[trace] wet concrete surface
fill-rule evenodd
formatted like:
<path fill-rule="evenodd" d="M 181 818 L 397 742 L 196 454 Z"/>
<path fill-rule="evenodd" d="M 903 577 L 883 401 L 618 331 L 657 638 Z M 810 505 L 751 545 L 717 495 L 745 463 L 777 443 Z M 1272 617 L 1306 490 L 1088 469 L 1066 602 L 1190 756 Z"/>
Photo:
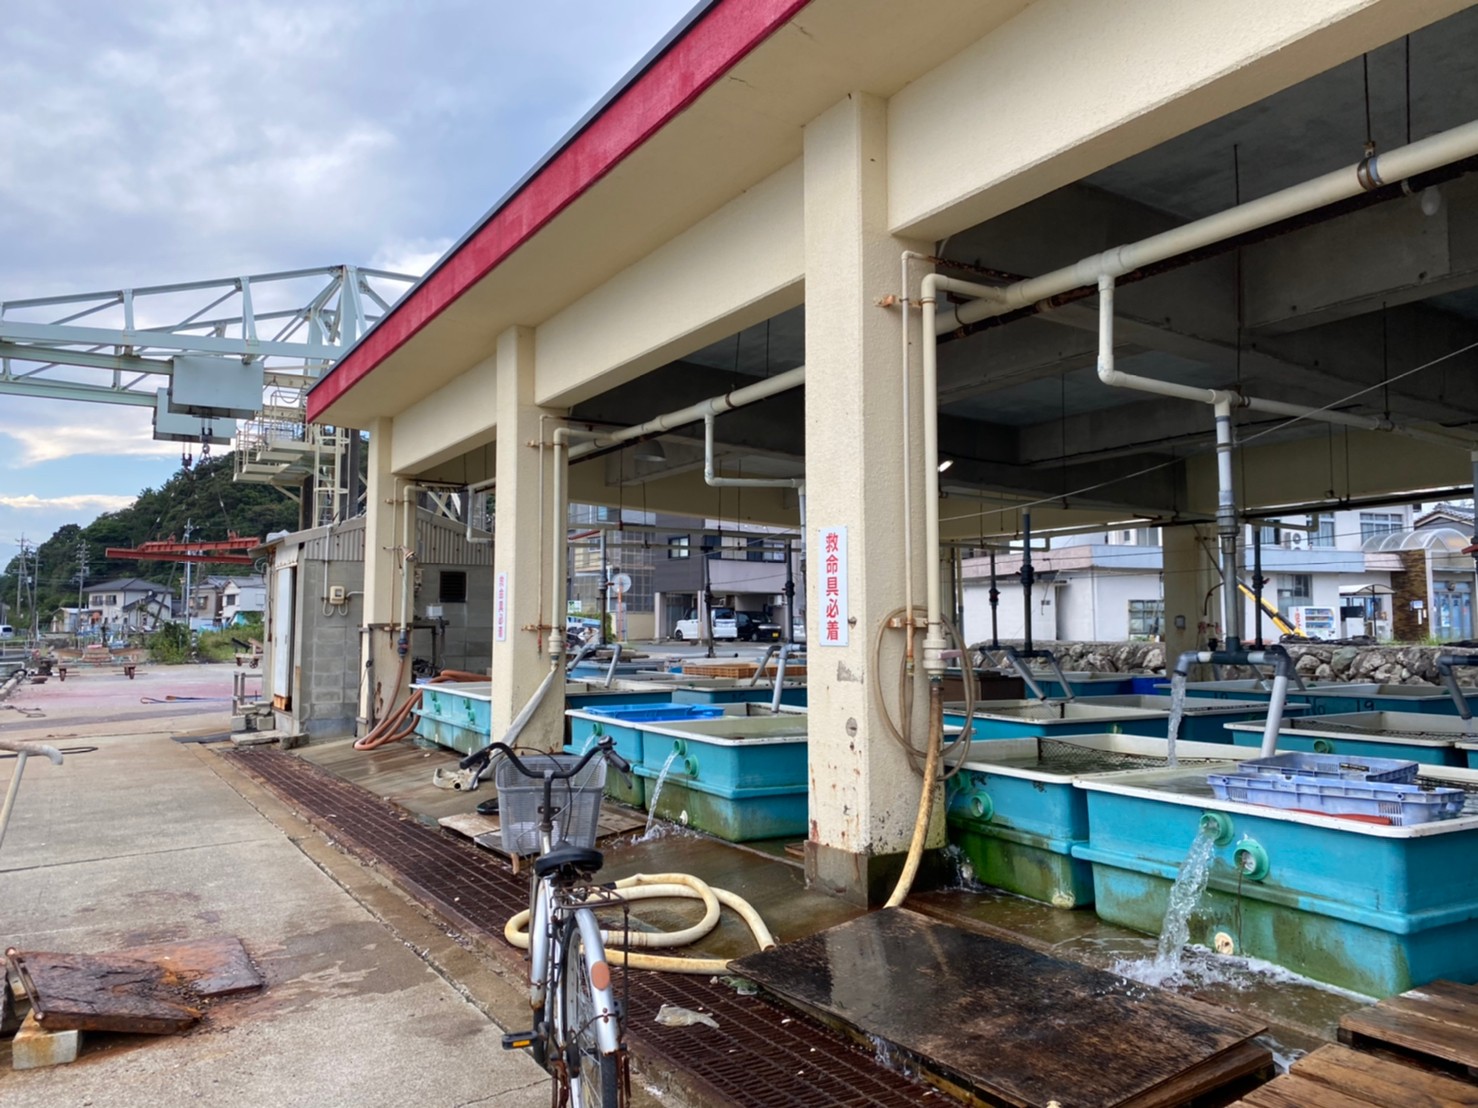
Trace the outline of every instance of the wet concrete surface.
<path fill-rule="evenodd" d="M 758 910 L 780 942 L 793 941 L 857 917 L 861 911 L 829 895 L 806 888 L 800 863 L 784 841 L 735 845 L 669 824 L 662 824 L 651 842 L 634 835 L 603 841 L 607 875 L 613 879 L 640 872 L 687 872 L 746 897 Z M 1135 974 L 1155 955 L 1156 938 L 1101 922 L 1091 908 L 1065 911 L 991 888 L 961 887 L 911 893 L 907 906 L 959 927 L 972 929 L 1096 969 Z M 1185 974 L 1171 986 L 1178 994 L 1226 1008 L 1270 1027 L 1263 1040 L 1283 1060 L 1334 1040 L 1340 1016 L 1368 1000 L 1278 970 L 1193 952 L 1185 958 Z M 429 819 L 449 808 L 470 812 L 484 793 L 448 793 L 429 785 L 433 768 L 456 761 L 454 753 L 400 744 L 353 758 L 343 755 L 348 740 L 299 752 L 374 792 L 376 779 L 393 780 L 397 802 Z M 754 949 L 747 930 L 726 911 L 720 928 L 692 948 L 691 952 L 738 957 Z M 654 927 L 686 926 L 700 914 L 697 904 L 642 905 L 640 916 Z"/>
<path fill-rule="evenodd" d="M 501 1051 L 501 1028 L 470 998 L 469 987 L 438 972 L 424 952 L 446 938 L 422 917 L 352 871 L 340 882 L 326 872 L 336 861 L 311 832 L 302 848 L 249 799 L 210 749 L 170 741 L 180 730 L 228 730 L 229 703 L 210 713 L 137 703 L 150 686 L 111 674 L 89 674 L 26 689 L 14 702 L 45 711 L 45 717 L 0 712 L 0 736 L 41 741 L 59 739 L 56 720 L 127 714 L 129 724 L 67 724 L 63 747 L 91 745 L 97 749 L 67 756 L 60 768 L 35 758 L 28 762 L 10 829 L 0 849 L 0 944 L 35 950 L 102 952 L 147 942 L 226 935 L 240 936 L 268 982 L 262 995 L 216 1002 L 197 1029 L 171 1036 L 86 1035 L 78 1062 L 50 1069 L 10 1072 L 7 1043 L 0 1051 L 0 1103 L 117 1106 L 195 1103 L 210 1105 L 500 1105 L 509 1108 L 544 1102 L 549 1079 L 527 1056 Z M 229 667 L 183 667 L 160 673 L 155 689 L 179 693 L 231 686 Z M 493 976 L 473 961 L 462 965 L 466 982 Z M 0 761 L 4 781 L 15 761 Z"/>

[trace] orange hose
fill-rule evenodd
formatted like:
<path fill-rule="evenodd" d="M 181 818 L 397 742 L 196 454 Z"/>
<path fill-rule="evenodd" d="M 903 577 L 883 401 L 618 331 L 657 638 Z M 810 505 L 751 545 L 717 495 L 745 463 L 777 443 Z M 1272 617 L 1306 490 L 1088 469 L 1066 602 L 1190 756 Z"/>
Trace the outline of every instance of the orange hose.
<path fill-rule="evenodd" d="M 421 703 L 422 697 L 421 687 L 417 686 L 403 704 L 378 724 L 366 735 L 354 743 L 354 750 L 372 750 L 408 738 L 416 732 L 414 722 L 401 726 L 415 707 Z M 455 670 L 443 670 L 439 675 L 422 684 L 479 682 L 487 680 L 487 675 Z"/>

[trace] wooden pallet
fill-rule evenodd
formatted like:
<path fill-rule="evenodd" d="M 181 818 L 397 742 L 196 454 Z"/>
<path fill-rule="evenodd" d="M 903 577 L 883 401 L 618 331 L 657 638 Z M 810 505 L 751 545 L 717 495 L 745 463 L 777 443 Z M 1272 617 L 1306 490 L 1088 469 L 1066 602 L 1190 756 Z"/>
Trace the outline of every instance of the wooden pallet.
<path fill-rule="evenodd" d="M 475 812 L 468 812 L 443 817 L 437 821 L 444 829 L 473 841 L 476 845 L 508 860 L 515 873 L 520 872 L 523 856 L 509 854 L 503 848 L 500 823 L 497 815 L 485 815 Z M 620 835 L 631 834 L 645 827 L 646 819 L 645 814 L 603 803 L 597 825 L 596 842 Z"/>
<path fill-rule="evenodd" d="M 687 662 L 682 665 L 682 672 L 686 675 L 709 678 L 731 678 L 735 679 L 752 678 L 758 668 L 757 663 L 747 662 Z M 785 671 L 786 679 L 806 677 L 806 665 L 787 664 Z M 779 668 L 776 663 L 772 662 L 766 666 L 765 675 L 773 677 Z"/>
<path fill-rule="evenodd" d="M 1455 1108 L 1475 1108 L 1478 1104 L 1478 1086 L 1406 1064 L 1332 1043 L 1304 1057 L 1287 1073 L 1247 1095 L 1229 1108 Z"/>
<path fill-rule="evenodd" d="M 1236 1102 L 1249 1108 L 1478 1108 L 1478 987 L 1438 981 L 1344 1016 L 1339 1028 L 1340 1045 L 1328 1045 L 1304 1057 L 1285 1074 Z"/>
<path fill-rule="evenodd" d="M 1408 1059 L 1420 1065 L 1440 1069 L 1471 1080 L 1478 1079 L 1478 987 L 1445 981 L 1436 981 L 1342 1017 L 1338 1034 L 1341 1042 L 1361 1050 Z"/>

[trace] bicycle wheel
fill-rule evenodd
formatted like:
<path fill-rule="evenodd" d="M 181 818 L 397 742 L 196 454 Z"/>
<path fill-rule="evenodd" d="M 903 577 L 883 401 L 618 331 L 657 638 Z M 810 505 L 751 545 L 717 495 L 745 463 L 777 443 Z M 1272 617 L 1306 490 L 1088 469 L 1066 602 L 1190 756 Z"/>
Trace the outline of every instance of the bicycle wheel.
<path fill-rule="evenodd" d="M 619 1076 L 617 1057 L 601 1053 L 596 1034 L 596 1024 L 601 1014 L 591 987 L 585 946 L 576 918 L 570 918 L 565 923 L 562 944 L 561 970 L 558 983 L 558 1004 L 561 1038 L 565 1046 L 573 1102 L 584 1108 L 618 1108 Z M 604 964 L 603 954 L 598 960 Z"/>

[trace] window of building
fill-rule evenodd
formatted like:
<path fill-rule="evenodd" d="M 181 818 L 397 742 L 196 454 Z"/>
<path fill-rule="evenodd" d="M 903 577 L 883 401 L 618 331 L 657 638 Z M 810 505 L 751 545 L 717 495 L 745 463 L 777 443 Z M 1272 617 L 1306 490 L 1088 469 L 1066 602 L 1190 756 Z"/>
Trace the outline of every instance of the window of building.
<path fill-rule="evenodd" d="M 1363 542 L 1375 536 L 1402 531 L 1404 519 L 1402 513 L 1372 512 L 1360 512 L 1361 537 Z"/>
<path fill-rule="evenodd" d="M 1291 607 L 1312 605 L 1312 574 L 1286 574 L 1280 576 L 1280 582 L 1277 591 L 1277 605 L 1281 615 L 1287 615 Z"/>
<path fill-rule="evenodd" d="M 1330 514 L 1309 516 L 1309 526 L 1318 528 L 1309 533 L 1310 546 L 1330 548 L 1336 545 L 1334 516 Z"/>
<path fill-rule="evenodd" d="M 459 570 L 443 570 L 439 575 L 439 603 L 465 603 L 467 599 L 467 575 L 465 571 Z"/>
<path fill-rule="evenodd" d="M 1162 599 L 1128 600 L 1128 636 L 1131 641 L 1141 641 L 1156 640 L 1161 637 L 1164 613 L 1164 603 Z"/>
<path fill-rule="evenodd" d="M 682 536 L 670 537 L 667 541 L 667 558 L 672 559 L 687 559 L 690 555 L 690 536 Z"/>
<path fill-rule="evenodd" d="M 1275 525 L 1262 525 L 1256 528 L 1255 541 L 1259 542 L 1263 547 L 1275 546 L 1280 544 L 1282 536 L 1280 528 Z"/>

